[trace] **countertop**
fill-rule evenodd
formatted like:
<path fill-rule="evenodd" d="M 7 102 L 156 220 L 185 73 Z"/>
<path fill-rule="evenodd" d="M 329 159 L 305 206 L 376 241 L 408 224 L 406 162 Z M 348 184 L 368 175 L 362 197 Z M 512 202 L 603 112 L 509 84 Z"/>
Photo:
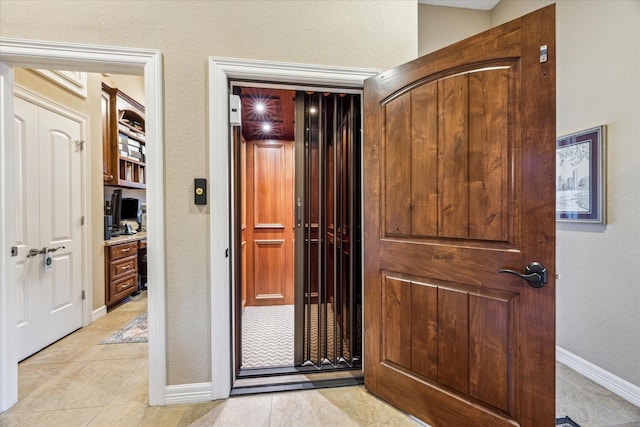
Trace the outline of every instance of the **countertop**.
<path fill-rule="evenodd" d="M 110 246 L 118 244 L 136 241 L 142 240 L 146 239 L 147 235 L 147 231 L 140 231 L 135 234 L 129 235 L 124 235 L 113 237 L 109 240 L 105 240 L 105 246 Z"/>

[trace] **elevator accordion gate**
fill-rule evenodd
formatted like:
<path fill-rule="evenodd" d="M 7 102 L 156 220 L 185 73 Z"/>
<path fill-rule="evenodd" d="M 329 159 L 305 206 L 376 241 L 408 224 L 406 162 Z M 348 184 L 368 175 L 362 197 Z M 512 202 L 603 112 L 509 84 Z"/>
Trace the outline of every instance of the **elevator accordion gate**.
<path fill-rule="evenodd" d="M 295 362 L 297 366 L 322 369 L 359 368 L 361 364 L 362 334 L 361 219 L 361 118 L 360 95 L 310 92 L 298 92 L 296 98 L 296 159 L 295 242 L 296 252 L 295 275 L 296 281 Z"/>

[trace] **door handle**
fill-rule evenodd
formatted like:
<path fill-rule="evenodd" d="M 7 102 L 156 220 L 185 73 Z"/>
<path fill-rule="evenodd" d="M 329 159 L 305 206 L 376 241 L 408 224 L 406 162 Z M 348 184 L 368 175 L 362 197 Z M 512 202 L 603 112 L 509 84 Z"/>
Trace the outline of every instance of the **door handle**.
<path fill-rule="evenodd" d="M 506 273 L 514 275 L 528 282 L 531 287 L 537 288 L 541 288 L 547 283 L 548 279 L 547 271 L 546 267 L 542 264 L 534 261 L 528 264 L 525 268 L 525 274 L 520 273 L 512 270 L 506 269 L 502 269 L 498 272 L 502 273 Z"/>
<path fill-rule="evenodd" d="M 301 226 L 302 216 L 302 207 L 301 198 L 297 198 L 296 209 L 296 226 L 299 227 Z"/>
<path fill-rule="evenodd" d="M 27 258 L 39 255 L 40 254 L 44 254 L 46 251 L 46 247 L 44 247 L 41 249 L 31 248 L 26 256 Z"/>
<path fill-rule="evenodd" d="M 44 254 L 47 252 L 54 252 L 60 249 L 64 249 L 66 247 L 64 246 L 60 246 L 56 248 L 52 248 L 48 249 L 47 247 L 43 247 L 42 249 L 31 248 L 26 256 L 27 258 L 39 255 L 40 254 Z"/>

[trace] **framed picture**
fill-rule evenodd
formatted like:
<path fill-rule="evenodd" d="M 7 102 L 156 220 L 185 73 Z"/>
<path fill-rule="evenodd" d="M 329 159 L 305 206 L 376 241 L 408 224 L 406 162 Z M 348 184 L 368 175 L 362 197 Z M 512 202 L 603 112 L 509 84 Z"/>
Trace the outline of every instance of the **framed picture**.
<path fill-rule="evenodd" d="M 605 163 L 605 139 L 606 125 L 600 126 L 557 138 L 556 143 L 556 221 L 583 222 L 605 224 L 605 195 L 604 169 Z"/>

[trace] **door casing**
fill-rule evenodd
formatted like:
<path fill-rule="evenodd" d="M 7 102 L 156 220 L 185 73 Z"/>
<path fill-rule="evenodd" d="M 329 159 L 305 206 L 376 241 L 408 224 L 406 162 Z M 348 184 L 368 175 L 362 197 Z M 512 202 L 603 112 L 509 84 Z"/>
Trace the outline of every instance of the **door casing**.
<path fill-rule="evenodd" d="M 210 190 L 211 200 L 217 200 L 216 204 L 211 205 L 210 231 L 211 273 L 211 319 L 212 399 L 228 398 L 234 376 L 233 327 L 231 319 L 235 317 L 235 297 L 231 291 L 235 278 L 233 274 L 234 256 L 236 249 L 230 235 L 237 225 L 234 220 L 236 216 L 231 199 L 234 186 L 232 164 L 232 130 L 229 121 L 229 81 L 233 79 L 302 85 L 316 85 L 335 88 L 353 88 L 362 89 L 365 79 L 377 74 L 380 70 L 286 63 L 217 57 L 209 57 L 209 174 L 211 183 Z M 219 362 L 228 360 L 228 364 Z"/>
<path fill-rule="evenodd" d="M 150 207 L 148 218 L 149 230 L 147 238 L 153 249 L 148 256 L 149 275 L 154 284 L 149 290 L 149 402 L 152 406 L 165 404 L 166 382 L 165 295 L 165 279 L 164 262 L 165 254 L 164 231 L 163 158 L 162 93 L 162 54 L 157 50 L 113 47 L 16 39 L 0 38 L 0 123 L 2 123 L 0 135 L 0 273 L 0 351 L 0 412 L 7 410 L 18 401 L 18 368 L 14 346 L 16 318 L 15 303 L 16 299 L 15 290 L 6 284 L 14 283 L 14 271 L 10 250 L 15 241 L 15 214 L 13 210 L 15 196 L 13 188 L 14 161 L 13 136 L 13 67 L 33 68 L 68 69 L 80 71 L 144 75 L 146 100 L 147 137 L 155 142 L 148 150 L 148 171 L 147 203 Z M 91 230 L 90 215 L 86 212 L 86 229 Z M 86 177 L 91 175 L 90 165 L 87 161 Z"/>

